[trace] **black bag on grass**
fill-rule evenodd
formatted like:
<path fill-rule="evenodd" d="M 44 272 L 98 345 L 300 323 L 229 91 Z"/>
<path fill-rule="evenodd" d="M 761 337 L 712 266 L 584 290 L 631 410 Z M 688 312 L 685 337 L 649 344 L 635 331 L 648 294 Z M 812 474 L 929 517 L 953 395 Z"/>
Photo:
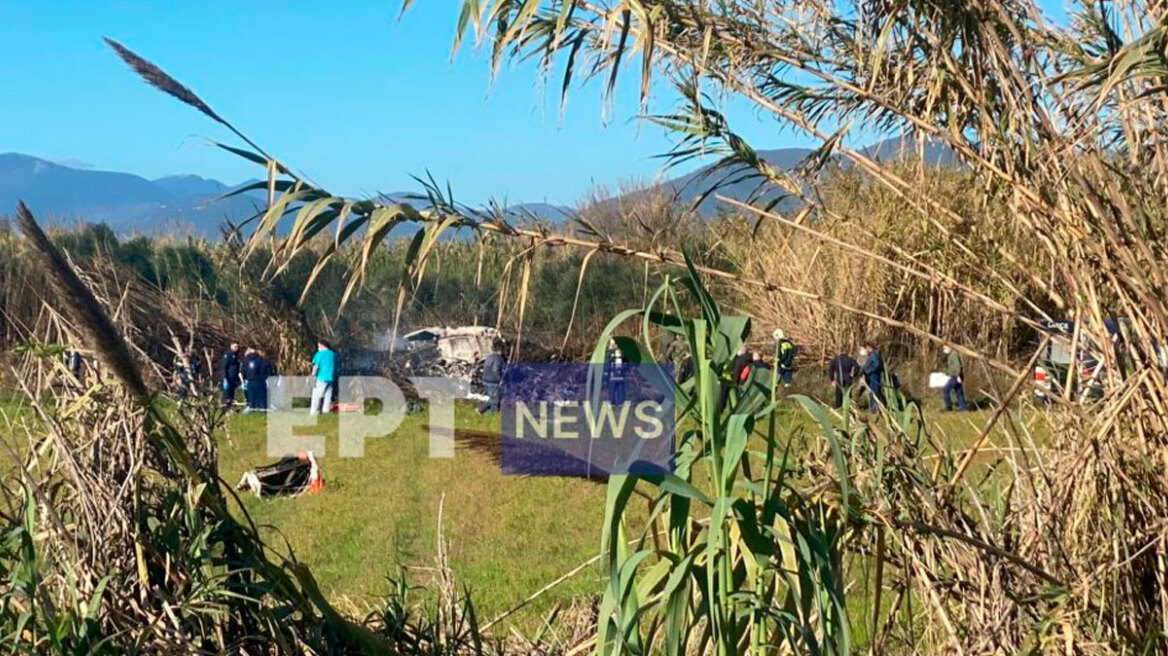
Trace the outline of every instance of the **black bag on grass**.
<path fill-rule="evenodd" d="M 258 497 L 295 496 L 306 493 L 318 493 L 323 490 L 324 480 L 320 473 L 319 467 L 311 451 L 305 451 L 296 456 L 287 456 L 275 463 L 253 469 L 243 474 L 236 489 L 240 491 L 250 491 Z"/>

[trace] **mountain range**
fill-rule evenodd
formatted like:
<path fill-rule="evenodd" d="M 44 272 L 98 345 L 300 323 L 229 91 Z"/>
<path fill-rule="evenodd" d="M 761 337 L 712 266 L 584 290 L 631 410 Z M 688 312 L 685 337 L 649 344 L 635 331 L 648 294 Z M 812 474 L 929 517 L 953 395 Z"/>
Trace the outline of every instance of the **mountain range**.
<path fill-rule="evenodd" d="M 24 154 L 0 153 L 0 217 L 13 213 L 17 202 L 22 200 L 40 216 L 59 223 L 73 221 L 104 222 L 120 234 L 176 232 L 208 237 L 216 237 L 224 220 L 239 221 L 250 217 L 264 206 L 264 192 L 250 192 L 223 199 L 222 194 L 253 181 L 232 185 L 195 175 L 174 175 L 151 180 L 134 174 L 79 168 Z M 692 202 L 725 176 L 723 171 L 714 172 L 707 166 L 685 175 L 662 182 L 661 186 L 681 201 Z M 803 147 L 759 151 L 759 155 L 774 167 L 786 170 L 798 166 L 812 151 Z M 568 209 L 544 203 L 528 203 L 508 206 L 514 216 L 534 216 L 556 223 L 564 221 Z M 882 159 L 894 158 L 907 149 L 904 140 L 893 139 L 879 142 L 862 150 L 869 156 Z M 718 194 L 745 201 L 755 192 L 756 182 L 736 181 L 719 189 Z M 940 146 L 926 145 L 924 152 L 926 161 L 941 164 L 953 162 L 952 154 Z M 699 206 L 702 215 L 713 216 L 718 210 L 719 202 L 710 195 Z M 389 196 L 400 198 L 407 195 L 403 193 Z"/>
<path fill-rule="evenodd" d="M 715 217 L 724 204 L 710 190 L 717 185 L 716 195 L 744 202 L 749 201 L 755 204 L 763 204 L 776 198 L 780 192 L 773 187 L 760 194 L 759 181 L 743 174 L 748 172 L 743 168 L 732 166 L 721 169 L 709 164 L 693 172 L 661 183 L 662 187 L 680 202 L 692 203 L 701 199 L 697 209 L 703 217 Z M 874 160 L 886 161 L 919 156 L 929 165 L 946 167 L 955 166 L 958 162 L 953 152 L 947 147 L 925 141 L 923 148 L 918 150 L 915 139 L 901 138 L 890 138 L 859 149 L 859 153 Z M 805 148 L 783 148 L 758 151 L 759 157 L 777 170 L 792 170 L 800 166 L 815 151 Z M 777 208 L 782 209 L 797 205 L 797 201 L 778 202 Z M 832 155 L 832 159 L 846 166 L 848 162 L 838 153 Z"/>
<path fill-rule="evenodd" d="M 209 202 L 233 188 L 223 182 L 194 175 L 177 175 L 150 180 L 133 174 L 72 167 L 24 154 L 0 153 L 0 215 L 12 214 L 18 201 L 24 201 L 37 215 L 57 223 L 76 221 L 103 222 L 121 234 L 136 232 L 157 233 L 175 230 L 201 236 L 216 235 L 221 222 L 226 219 L 240 220 L 253 214 L 263 204 L 263 197 L 243 195 L 216 202 Z"/>

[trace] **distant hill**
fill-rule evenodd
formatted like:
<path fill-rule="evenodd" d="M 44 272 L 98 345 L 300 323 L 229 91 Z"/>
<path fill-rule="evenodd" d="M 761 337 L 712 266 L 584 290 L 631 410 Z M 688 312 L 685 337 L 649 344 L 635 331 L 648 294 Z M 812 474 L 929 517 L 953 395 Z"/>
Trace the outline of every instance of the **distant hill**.
<path fill-rule="evenodd" d="M 725 184 L 717 189 L 716 193 L 740 201 L 745 201 L 758 195 L 758 180 L 738 180 L 740 171 L 730 168 L 717 169 L 715 165 L 708 165 L 693 172 L 665 182 L 662 185 L 681 202 L 691 203 L 705 195 L 698 209 L 703 216 L 714 216 L 721 204 L 709 190 L 720 184 Z M 784 148 L 780 149 L 758 151 L 759 156 L 773 167 L 780 170 L 788 170 L 796 168 L 813 150 L 804 148 Z"/>
<path fill-rule="evenodd" d="M 74 221 L 103 222 L 120 234 L 177 232 L 213 238 L 217 237 L 224 220 L 240 221 L 253 215 L 265 205 L 267 195 L 262 191 L 250 192 L 222 200 L 216 200 L 231 190 L 255 182 L 250 180 L 233 185 L 195 175 L 174 175 L 151 180 L 132 174 L 71 167 L 29 155 L 7 153 L 0 155 L 0 216 L 12 214 L 18 201 L 23 200 L 39 215 L 51 221 L 64 222 Z M 534 217 L 555 223 L 564 221 L 566 208 L 545 203 L 522 203 L 509 206 L 508 213 L 518 222 Z M 403 192 L 386 195 L 421 207 L 427 203 Z"/>
<path fill-rule="evenodd" d="M 73 167 L 29 155 L 8 153 L 0 155 L 0 216 L 12 214 L 18 200 L 23 200 L 38 214 L 50 220 L 104 222 L 118 233 L 183 233 L 214 238 L 225 219 L 237 222 L 249 217 L 262 208 L 267 199 L 261 190 L 216 201 L 224 193 L 254 181 L 246 181 L 233 185 L 195 175 L 174 175 L 151 180 L 132 174 Z M 681 201 L 691 203 L 724 178 L 725 171 L 712 172 L 712 166 L 660 183 Z M 556 225 L 567 221 L 570 209 L 542 202 L 510 204 L 507 211 L 514 222 L 521 223 L 533 217 Z M 865 154 L 884 161 L 917 152 L 911 141 L 891 138 L 863 149 Z M 813 150 L 802 148 L 785 148 L 758 152 L 773 167 L 788 170 L 798 166 Z M 744 201 L 756 194 L 757 181 L 737 180 L 718 190 L 718 194 Z M 956 161 L 950 150 L 928 143 L 923 149 L 926 161 L 936 165 L 951 165 Z M 720 202 L 711 195 L 698 207 L 704 216 L 715 216 Z M 408 200 L 405 193 L 388 194 L 424 207 L 425 201 Z"/>
<path fill-rule="evenodd" d="M 217 180 L 204 178 L 196 175 L 173 175 L 152 180 L 153 184 L 161 187 L 174 196 L 182 198 L 201 198 L 217 196 L 229 191 L 230 187 Z"/>
<path fill-rule="evenodd" d="M 31 206 L 41 206 L 52 212 L 77 212 L 126 205 L 144 205 L 165 203 L 170 197 L 169 193 L 141 177 L 122 173 L 74 169 L 30 156 L 10 153 L 0 155 L 0 201 L 12 207 L 19 196 Z"/>
<path fill-rule="evenodd" d="M 217 235 L 222 221 L 229 218 L 237 220 L 250 216 L 263 203 L 262 196 L 242 196 L 215 202 L 215 198 L 232 188 L 224 183 L 191 175 L 173 176 L 152 180 L 126 173 L 73 168 L 28 155 L 7 153 L 0 155 L 0 214 L 11 214 L 19 200 L 24 200 L 39 216 L 58 221 L 82 220 L 92 222 L 104 222 L 119 233 L 141 232 L 152 233 L 175 231 L 210 237 Z"/>
<path fill-rule="evenodd" d="M 765 202 L 774 199 L 779 192 L 775 190 L 759 194 L 757 179 L 749 180 L 738 179 L 743 171 L 728 169 L 715 170 L 715 165 L 708 165 L 688 174 L 663 182 L 662 186 L 682 202 L 691 203 L 706 194 L 698 209 L 703 216 L 710 217 L 716 215 L 721 204 L 709 190 L 725 181 L 726 185 L 717 189 L 716 194 L 741 201 L 753 198 Z M 916 157 L 918 153 L 913 139 L 893 138 L 877 142 L 858 151 L 878 161 L 889 161 L 904 157 Z M 814 150 L 806 148 L 785 148 L 758 151 L 759 156 L 776 169 L 789 170 L 797 168 Z M 947 147 L 927 142 L 923 149 L 923 157 L 926 162 L 935 166 L 954 166 L 957 159 Z"/>

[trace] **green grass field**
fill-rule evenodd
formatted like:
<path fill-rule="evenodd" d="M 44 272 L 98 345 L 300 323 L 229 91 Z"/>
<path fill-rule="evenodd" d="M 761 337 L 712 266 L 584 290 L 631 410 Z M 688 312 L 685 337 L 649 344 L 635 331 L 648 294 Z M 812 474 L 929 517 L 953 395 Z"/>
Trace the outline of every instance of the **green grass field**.
<path fill-rule="evenodd" d="M 459 583 L 470 587 L 481 618 L 492 618 L 597 554 L 603 517 L 604 484 L 572 478 L 504 476 L 493 454 L 460 441 L 454 459 L 429 459 L 425 413 L 408 416 L 393 435 L 366 441 L 366 457 L 354 459 L 326 455 L 321 464 L 327 481 L 325 493 L 290 499 L 245 499 L 245 507 L 254 520 L 268 529 L 272 544 L 290 543 L 297 559 L 308 564 L 328 594 L 338 601 L 359 608 L 375 605 L 388 588 L 387 577 L 398 575 L 402 567 L 412 568 L 411 582 L 427 584 L 436 558 L 439 504 L 443 505 L 443 533 L 449 544 L 450 564 Z M 221 441 L 221 472 L 233 484 L 247 468 L 275 460 L 265 453 L 265 417 L 257 415 L 233 416 Z M 943 414 L 938 399 L 928 398 L 925 407 L 932 434 L 955 451 L 972 443 L 989 415 L 989 411 Z M 590 567 L 544 596 L 516 618 L 528 627 L 553 605 L 601 590 L 600 570 Z M 458 429 L 498 432 L 498 420 L 477 416 L 469 405 L 458 406 Z M 791 405 L 783 413 L 784 423 L 807 425 L 804 434 L 814 440 L 819 433 L 805 413 Z M 323 434 L 327 435 L 327 454 L 336 454 L 336 418 L 322 419 Z M 990 453 L 1000 445 L 995 437 L 988 446 Z"/>

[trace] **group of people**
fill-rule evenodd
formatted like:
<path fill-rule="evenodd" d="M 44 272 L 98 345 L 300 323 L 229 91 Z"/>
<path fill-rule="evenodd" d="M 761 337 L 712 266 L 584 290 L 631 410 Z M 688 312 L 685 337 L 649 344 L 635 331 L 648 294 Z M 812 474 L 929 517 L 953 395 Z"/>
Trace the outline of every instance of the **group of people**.
<path fill-rule="evenodd" d="M 232 342 L 222 358 L 217 372 L 224 408 L 234 407 L 238 389 L 243 388 L 246 405 L 244 412 L 263 412 L 269 408 L 268 380 L 277 375 L 277 369 L 263 348 L 242 348 L 238 342 Z M 828 364 L 827 377 L 834 392 L 834 407 L 842 407 L 845 396 L 860 388 L 857 381 L 868 391 L 868 406 L 874 412 L 886 403 L 886 386 L 898 387 L 895 376 L 889 376 L 881 353 L 870 341 L 860 346 L 858 360 L 845 351 L 838 353 Z M 319 340 L 312 362 L 313 387 L 311 392 L 310 413 L 314 415 L 332 411 L 337 389 L 337 355 L 327 340 Z M 496 340 L 482 365 L 481 378 L 487 397 L 477 408 L 480 413 L 500 410 L 499 394 L 504 375 L 503 341 Z M 175 355 L 173 366 L 174 383 L 180 398 L 184 398 L 201 388 L 205 379 L 202 361 L 194 350 L 189 347 Z M 946 356 L 946 373 L 949 379 L 941 392 L 945 410 L 967 411 L 968 407 L 964 393 L 964 367 L 961 355 L 947 345 L 943 349 Z M 606 353 L 603 374 L 610 402 L 619 406 L 625 399 L 626 361 L 615 340 L 611 340 Z M 735 386 L 743 386 L 762 370 L 771 370 L 772 366 L 759 350 L 749 350 L 743 345 L 733 359 L 730 374 Z M 795 369 L 796 345 L 781 329 L 773 332 L 776 345 L 775 370 L 783 387 L 792 387 Z M 666 346 L 665 354 L 673 364 L 678 382 L 686 380 L 687 350 L 684 341 L 675 336 Z M 722 404 L 726 402 L 730 387 L 722 389 Z M 80 361 L 80 357 L 70 358 L 70 366 Z"/>
<path fill-rule="evenodd" d="M 232 342 L 221 358 L 217 371 L 217 375 L 223 408 L 234 407 L 238 392 L 242 388 L 246 402 L 245 413 L 267 411 L 269 407 L 269 379 L 278 375 L 277 368 L 262 347 L 242 348 L 238 342 Z M 337 379 L 337 357 L 328 341 L 319 340 L 312 362 L 313 385 L 310 409 L 311 414 L 328 413 L 332 408 Z M 198 393 L 205 379 L 202 361 L 192 348 L 188 347 L 175 355 L 172 366 L 174 387 L 181 399 Z"/>
<path fill-rule="evenodd" d="M 719 406 L 724 407 L 728 401 L 731 387 L 741 388 L 764 370 L 770 371 L 772 367 L 760 350 L 749 350 L 744 344 L 738 350 L 731 363 L 730 378 L 734 385 L 722 385 Z M 777 370 L 778 382 L 788 388 L 792 386 L 794 377 L 797 348 L 793 341 L 780 329 L 773 332 L 776 343 L 775 369 Z M 684 378 L 680 374 L 677 381 L 681 382 Z"/>
<path fill-rule="evenodd" d="M 887 373 L 883 356 L 872 342 L 864 342 L 859 349 L 859 361 L 844 350 L 831 359 L 827 371 L 827 377 L 834 392 L 834 408 L 842 407 L 845 396 L 860 388 L 858 382 L 868 391 L 868 408 L 874 412 L 887 403 L 886 387 L 898 388 L 896 377 Z M 238 389 L 243 387 L 247 412 L 260 412 L 268 410 L 268 379 L 277 375 L 277 370 L 263 348 L 242 349 L 239 343 L 233 342 L 223 356 L 219 368 L 223 407 L 233 407 Z M 310 414 L 328 413 L 332 409 L 337 384 L 337 357 L 328 341 L 319 339 L 312 363 L 313 386 L 310 407 Z M 481 413 L 499 410 L 499 395 L 504 369 L 503 343 L 497 340 L 482 365 L 481 378 L 487 397 L 477 409 Z M 945 344 L 947 382 L 942 389 L 943 409 L 965 411 L 968 407 L 964 392 L 964 364 L 960 354 Z M 199 389 L 204 379 L 202 361 L 190 347 L 174 356 L 174 382 L 181 398 Z M 606 354 L 603 374 L 612 404 L 619 405 L 625 401 L 625 358 L 615 341 L 611 339 Z M 733 360 L 730 374 L 735 386 L 745 385 L 757 372 L 773 369 L 759 350 L 750 351 L 743 345 Z M 782 330 L 775 330 L 776 354 L 775 365 L 780 383 L 785 387 L 792 386 L 797 348 Z M 682 353 L 683 342 L 676 338 L 667 345 L 666 355 L 672 357 L 678 381 L 684 380 Z M 722 390 L 722 403 L 726 403 L 729 387 Z"/>
<path fill-rule="evenodd" d="M 243 388 L 246 405 L 244 412 L 265 412 L 268 408 L 268 379 L 277 374 L 275 366 L 268 358 L 265 349 L 249 347 L 242 351 L 239 343 L 233 342 L 222 358 L 220 369 L 221 375 L 220 388 L 222 392 L 222 400 L 224 407 L 232 407 L 235 401 L 237 390 Z"/>
<path fill-rule="evenodd" d="M 868 407 L 873 413 L 886 403 L 885 386 L 890 385 L 899 389 L 899 384 L 895 375 L 889 376 L 881 353 L 871 342 L 866 342 L 859 348 L 859 356 L 864 361 L 862 365 L 845 351 L 836 355 L 829 363 L 827 376 L 834 391 L 834 407 L 838 408 L 842 406 L 845 395 L 850 395 L 857 381 L 862 379 L 863 386 L 868 392 Z M 961 355 L 946 344 L 942 349 L 946 357 L 946 372 L 948 379 L 942 391 L 943 406 L 946 411 L 958 410 L 965 412 L 968 408 L 964 393 L 964 366 Z"/>
<path fill-rule="evenodd" d="M 863 389 L 868 391 L 867 405 L 873 413 L 889 403 L 889 386 L 897 399 L 901 400 L 899 378 L 886 370 L 884 358 L 873 342 L 867 341 L 860 345 L 857 359 L 844 350 L 831 359 L 827 369 L 827 377 L 834 392 L 834 408 L 842 407 L 845 395 Z M 960 354 L 948 344 L 943 348 L 947 381 L 942 390 L 943 407 L 947 411 L 967 411 L 968 407 L 964 392 L 964 364 Z M 762 370 L 771 370 L 772 366 L 759 350 L 749 350 L 743 345 L 732 360 L 730 375 L 735 386 L 742 387 Z M 785 387 L 792 387 L 797 346 L 780 328 L 773 332 L 776 346 L 775 367 L 779 381 Z M 666 350 L 666 354 L 672 357 L 675 369 L 682 363 L 680 352 L 681 340 L 675 338 Z M 720 404 L 725 405 L 731 387 L 723 386 Z M 678 375 L 678 382 L 684 380 L 684 376 Z"/>
<path fill-rule="evenodd" d="M 857 380 L 862 378 L 865 387 L 868 391 L 869 409 L 874 412 L 885 403 L 884 383 L 886 374 L 884 360 L 878 349 L 872 343 L 864 343 L 859 350 L 859 357 L 864 360 L 862 365 L 845 351 L 841 351 L 829 362 L 827 375 L 834 392 L 834 408 L 840 408 L 843 404 L 844 397 L 851 394 Z"/>
<path fill-rule="evenodd" d="M 779 381 L 783 386 L 788 388 L 792 386 L 795 369 L 795 359 L 797 348 L 794 343 L 782 330 L 778 328 L 773 335 L 776 341 L 776 367 Z M 732 363 L 732 378 L 737 385 L 741 385 L 747 382 L 754 373 L 763 369 L 770 370 L 771 366 L 765 361 L 761 351 L 757 350 L 749 351 L 744 344 L 738 351 Z"/>

